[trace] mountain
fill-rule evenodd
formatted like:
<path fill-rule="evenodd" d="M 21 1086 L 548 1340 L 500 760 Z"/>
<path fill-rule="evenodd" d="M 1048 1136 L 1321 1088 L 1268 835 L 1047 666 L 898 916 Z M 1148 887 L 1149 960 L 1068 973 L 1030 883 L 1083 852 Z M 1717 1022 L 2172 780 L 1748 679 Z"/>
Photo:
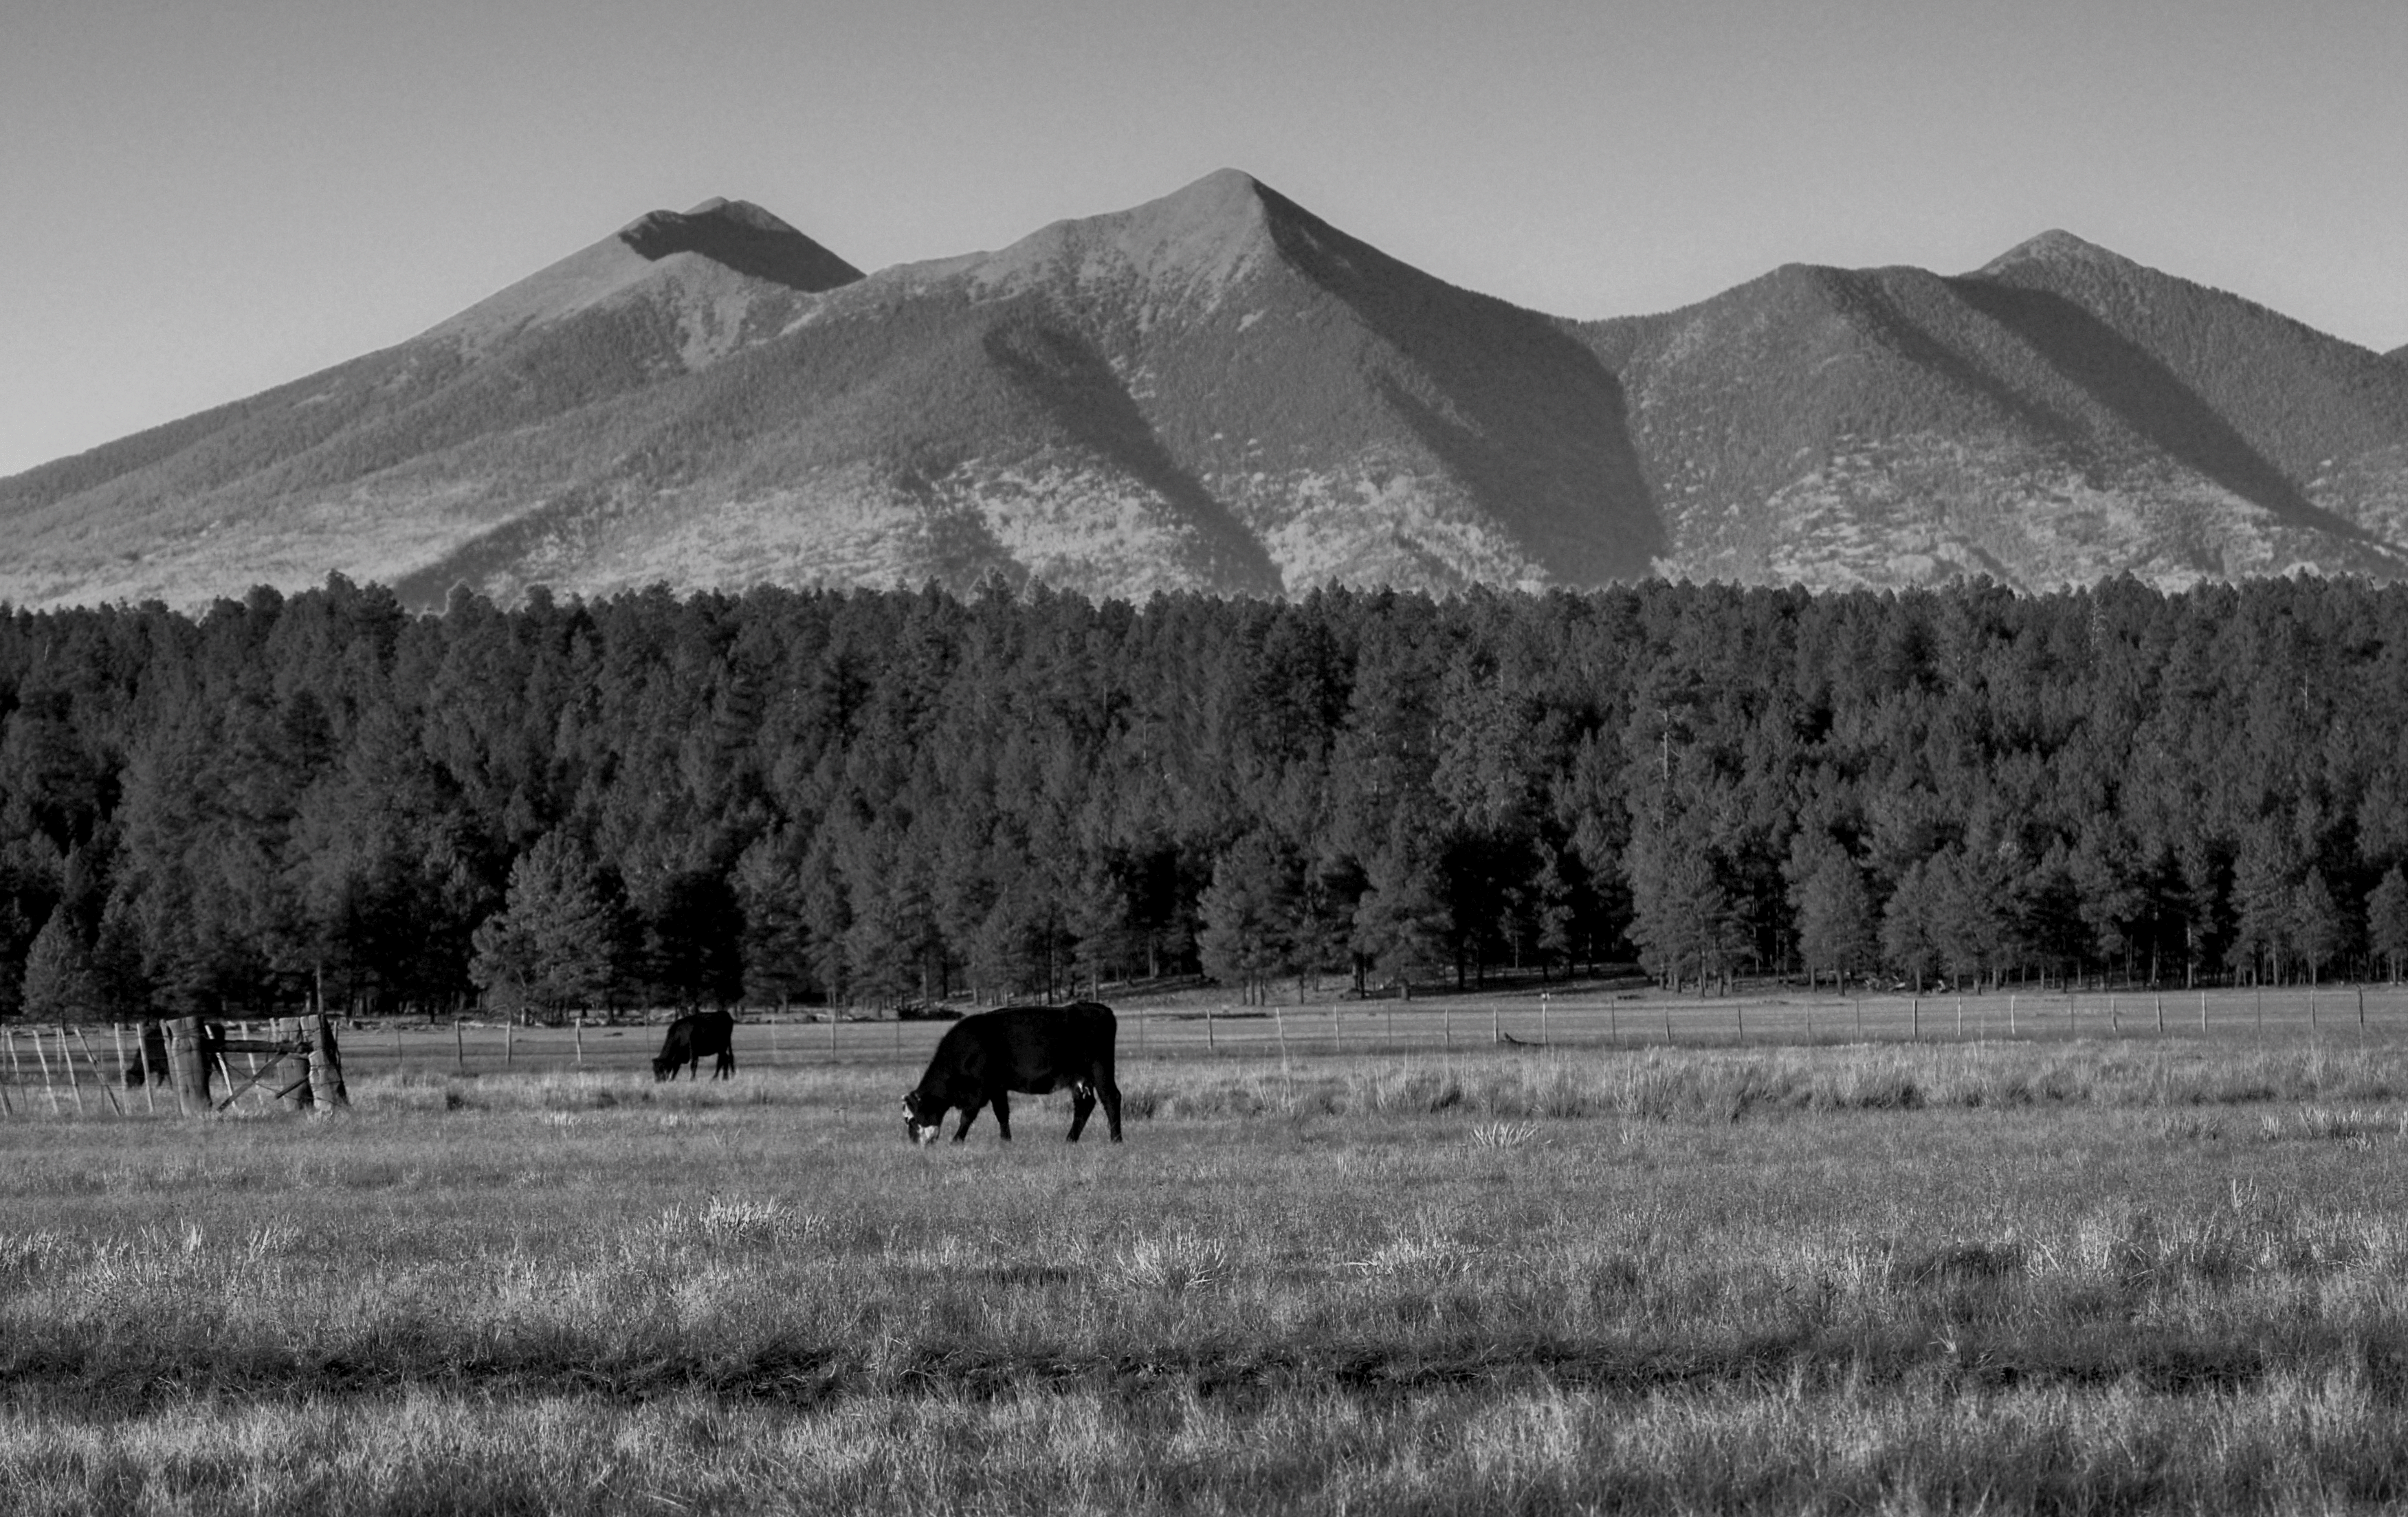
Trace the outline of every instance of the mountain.
<path fill-rule="evenodd" d="M 1321 584 L 1586 586 L 1654 573 L 1760 582 L 1899 585 L 1976 572 L 2031 589 L 2129 572 L 2160 583 L 2294 569 L 2408 574 L 2408 366 L 2055 231 L 1963 276 L 1789 265 L 1680 311 L 1584 323 L 1542 315 L 1443 282 L 1350 236 L 1248 175 L 1225 170 L 1129 211 L 1051 224 L 1000 250 L 862 273 L 757 206 L 715 199 L 682 214 L 659 210 L 400 346 L 0 483 L 0 595 L 23 605 L 158 596 L 180 603 L 344 572 L 436 606 L 459 583 L 508 600 L 536 582 L 586 594 L 645 585 L 973 583 L 991 576 L 1125 596 L 1169 589 L 1273 595 Z"/>
<path fill-rule="evenodd" d="M 685 213 L 655 212 L 403 343 L 257 394 L 0 481 L 0 594 L 22 604 L 152 597 L 186 602 L 257 583 L 307 584 L 336 569 L 363 579 L 395 580 L 527 508 L 511 456 L 516 439 L 551 433 L 668 377 L 695 372 L 783 327 L 823 292 L 860 279 L 862 273 L 756 206 L 715 199 Z"/>
<path fill-rule="evenodd" d="M 2129 572 L 2163 584 L 2301 568 L 2395 577 L 2408 565 L 2408 377 L 2375 355 L 2241 299 L 2151 270 L 2063 232 L 2049 232 L 1956 279 L 1908 267 L 1849 271 L 1794 265 L 1670 315 L 1589 323 L 1577 329 L 1626 387 L 1634 445 L 1684 574 L 1754 581 L 1888 585 L 1975 572 L 2033 589 Z"/>
<path fill-rule="evenodd" d="M 563 472 L 536 508 L 430 565 L 404 587 L 422 599 L 460 580 L 503 594 L 530 579 L 596 588 L 643 583 L 977 581 L 990 574 L 1121 595 L 1180 589 L 1269 594 L 1331 579 L 1454 588 L 1476 582 L 1589 583 L 1643 574 L 1661 543 L 1620 430 L 1616 387 L 1591 354 L 1547 319 L 1432 279 L 1345 235 L 1245 175 L 1224 171 L 1128 212 L 1053 224 L 998 251 L 893 268 L 824 297 L 794 328 L 684 383 L 658 388 L 613 412 L 610 465 Z"/>

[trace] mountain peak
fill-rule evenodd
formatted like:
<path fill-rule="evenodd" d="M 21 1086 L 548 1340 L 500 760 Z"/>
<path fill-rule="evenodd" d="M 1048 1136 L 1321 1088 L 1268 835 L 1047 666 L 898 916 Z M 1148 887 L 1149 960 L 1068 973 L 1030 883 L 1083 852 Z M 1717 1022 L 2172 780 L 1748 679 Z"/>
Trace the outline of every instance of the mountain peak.
<path fill-rule="evenodd" d="M 2084 267 L 2115 270 L 2138 267 L 2128 258 L 2061 229 L 2050 229 L 2014 247 L 1976 271 L 1976 276 L 1996 276 L 2024 265 L 2039 264 L 2058 267 Z"/>
<path fill-rule="evenodd" d="M 765 208 L 752 202 L 713 196 L 697 205 L 683 214 L 686 221 L 715 220 L 759 232 L 800 236 L 798 230 Z"/>
<path fill-rule="evenodd" d="M 663 210 L 650 212 L 620 231 L 618 239 L 648 261 L 656 262 L 678 252 L 695 252 L 739 272 L 811 293 L 861 279 L 862 272 L 768 211 L 750 202 L 714 197 L 683 213 Z"/>
<path fill-rule="evenodd" d="M 982 261 L 976 277 L 987 283 L 1020 283 L 1040 276 L 1068 276 L 1081 283 L 1130 275 L 1147 282 L 1182 287 L 1212 298 L 1273 251 L 1268 218 L 1277 193 L 1241 171 L 1226 168 L 1212 172 L 1173 193 L 1123 211 L 1053 223 Z"/>

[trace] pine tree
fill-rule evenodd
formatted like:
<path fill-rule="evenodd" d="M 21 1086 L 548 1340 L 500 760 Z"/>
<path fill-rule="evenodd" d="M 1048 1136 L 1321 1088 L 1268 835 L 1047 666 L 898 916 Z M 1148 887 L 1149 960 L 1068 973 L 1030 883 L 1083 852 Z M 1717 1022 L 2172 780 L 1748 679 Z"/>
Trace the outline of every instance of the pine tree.
<path fill-rule="evenodd" d="M 1223 853 L 1198 903 L 1201 926 L 1196 942 L 1206 973 L 1225 983 L 1240 985 L 1247 1005 L 1264 1000 L 1267 982 L 1292 965 L 1290 929 L 1296 893 L 1288 863 L 1268 835 L 1259 829 L 1245 835 Z"/>
<path fill-rule="evenodd" d="M 1641 946 L 1642 965 L 1677 989 L 1688 966 L 1695 964 L 1702 995 L 1709 980 L 1727 966 L 1733 924 L 1730 903 L 1711 849 L 1702 842 L 1664 828 L 1649 828 L 1635 838 L 1628 855 L 1635 910 L 1630 935 Z"/>
<path fill-rule="evenodd" d="M 1844 975 L 1869 966 L 1879 948 L 1871 899 L 1857 866 L 1837 847 L 1829 849 L 1790 891 L 1790 903 L 1798 918 L 1799 952 L 1810 968 L 1828 969 L 1844 984 Z"/>
<path fill-rule="evenodd" d="M 1911 979 L 1919 992 L 1926 978 L 1935 972 L 1941 961 L 1931 928 L 1932 894 L 1928 862 L 1911 865 L 1899 880 L 1883 912 L 1881 932 L 1883 958 L 1895 971 Z"/>
<path fill-rule="evenodd" d="M 754 1004 L 782 1006 L 806 995 L 812 984 L 810 956 L 810 942 L 799 872 L 783 859 L 776 837 L 762 837 L 739 856 L 732 882 L 742 921 L 740 949 L 745 999 Z"/>
<path fill-rule="evenodd" d="M 2367 937 L 2370 950 L 2386 957 L 2390 980 L 2396 983 L 2401 978 L 2402 959 L 2408 957 L 2408 879 L 2397 864 L 2386 874 L 2369 897 L 2367 910 Z"/>
<path fill-rule="evenodd" d="M 92 959 L 95 995 L 108 1019 L 131 1022 L 150 1015 L 150 985 L 143 970 L 140 923 L 129 897 L 113 891 L 104 907 Z"/>
<path fill-rule="evenodd" d="M 2310 983 L 2317 981 L 2323 966 L 2333 961 L 2346 948 L 2345 921 L 2320 872 L 2312 869 L 2293 893 L 2290 918 L 2291 941 L 2295 952 L 2307 962 Z"/>
<path fill-rule="evenodd" d="M 473 981 L 508 1010 L 532 1007 L 554 1013 L 599 1001 L 609 987 L 614 923 L 584 852 L 557 830 L 543 837 L 513 865 L 504 909 L 480 924 L 471 937 L 475 953 L 470 971 Z"/>
<path fill-rule="evenodd" d="M 1570 973 L 1574 917 L 1571 887 L 1555 850 L 1542 843 L 1534 845 L 1534 855 L 1539 859 L 1530 893 L 1530 913 L 1535 943 L 1541 956 L 1542 981 L 1550 967 L 1561 962 Z"/>
<path fill-rule="evenodd" d="M 1428 977 L 1445 966 L 1453 922 L 1440 892 L 1437 870 L 1423 855 L 1422 847 L 1400 814 L 1388 841 L 1367 867 L 1368 886 L 1354 908 L 1351 946 L 1396 981 L 1409 999 L 1413 979 Z"/>
<path fill-rule="evenodd" d="M 2294 916 L 2291 868 L 2287 852 L 2261 840 L 2260 844 L 2244 850 L 2236 869 L 2231 897 L 2236 920 L 2227 956 L 2235 967 L 2256 970 L 2262 961 L 2278 964 L 2291 952 Z"/>
<path fill-rule="evenodd" d="M 1127 895 L 1109 866 L 1099 858 L 1088 861 L 1073 884 L 1064 919 L 1071 937 L 1077 968 L 1085 975 L 1092 993 L 1099 996 L 1106 975 L 1125 965 L 1129 951 L 1128 907 Z"/>
<path fill-rule="evenodd" d="M 58 1023 L 84 1021 L 97 1017 L 102 1010 L 88 952 L 77 940 L 64 905 L 52 911 L 30 947 L 23 977 L 22 1005 L 23 1016 L 29 1021 Z"/>

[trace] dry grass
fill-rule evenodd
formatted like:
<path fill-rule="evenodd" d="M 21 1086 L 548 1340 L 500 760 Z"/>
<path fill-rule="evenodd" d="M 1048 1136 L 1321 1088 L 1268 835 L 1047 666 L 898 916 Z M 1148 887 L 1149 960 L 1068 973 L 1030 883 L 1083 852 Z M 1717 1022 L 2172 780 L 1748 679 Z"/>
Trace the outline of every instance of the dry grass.
<path fill-rule="evenodd" d="M 892 1071 L 752 1074 L 730 1086 L 656 1087 L 619 1076 L 363 1079 L 348 1119 L 0 1125 L 0 1507 L 12 1511 L 820 1510 L 2303 1510 L 2408 1497 L 2408 1218 L 2397 1206 L 2408 1060 L 2391 1052 L 2108 1045 L 1533 1056 L 1130 1068 L 1130 1142 L 1064 1147 L 1061 1103 L 1027 1103 L 1017 1143 L 910 1149 L 895 1118 Z"/>

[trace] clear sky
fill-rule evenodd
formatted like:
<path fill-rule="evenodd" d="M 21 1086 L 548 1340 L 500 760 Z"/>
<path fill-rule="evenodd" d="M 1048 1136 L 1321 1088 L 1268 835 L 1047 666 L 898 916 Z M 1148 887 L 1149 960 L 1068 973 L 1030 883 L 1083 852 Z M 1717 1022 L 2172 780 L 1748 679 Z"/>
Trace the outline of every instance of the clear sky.
<path fill-rule="evenodd" d="M 1224 165 L 1247 169 L 1339 225 L 1440 277 L 1553 312 L 1587 317 L 1670 308 L 1791 261 L 1967 269 L 2053 225 L 2384 351 L 2408 338 L 2408 0 L 0 0 L 0 476 L 395 342 L 648 211 L 722 194 L 758 201 L 864 268 L 1002 245 L 1054 219 L 1124 208 Z"/>

